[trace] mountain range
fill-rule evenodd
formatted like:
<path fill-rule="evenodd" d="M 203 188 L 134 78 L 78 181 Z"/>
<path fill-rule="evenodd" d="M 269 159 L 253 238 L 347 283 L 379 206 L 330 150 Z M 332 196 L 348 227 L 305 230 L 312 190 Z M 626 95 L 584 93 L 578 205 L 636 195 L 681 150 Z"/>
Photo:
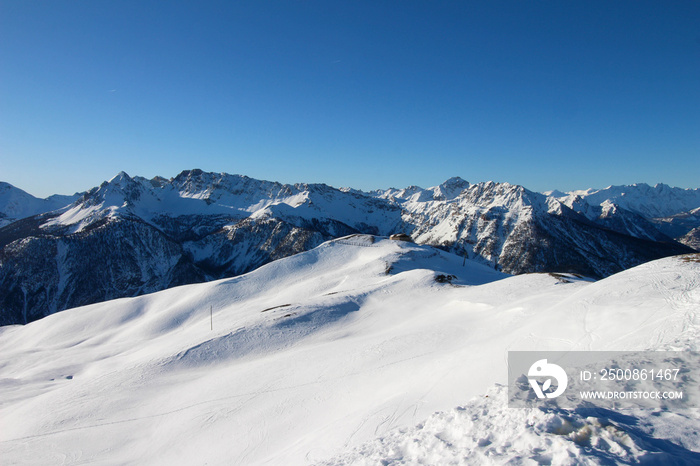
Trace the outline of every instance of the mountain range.
<path fill-rule="evenodd" d="M 352 234 L 388 235 L 407 233 L 418 243 L 435 246 L 505 273 L 518 274 L 533 272 L 574 273 L 598 279 L 654 259 L 691 252 L 698 247 L 700 190 L 641 184 L 586 191 L 536 193 L 521 186 L 493 182 L 471 183 L 456 177 L 429 189 L 415 187 L 365 192 L 348 188 L 337 189 L 323 184 L 286 184 L 257 180 L 244 176 L 188 170 L 171 179 L 131 177 L 124 172 L 85 193 L 39 199 L 4 182 L 0 186 L 0 324 L 24 324 L 65 309 L 117 298 L 136 296 L 176 286 L 236 276 L 255 269 L 268 262 L 311 249 L 328 240 Z"/>

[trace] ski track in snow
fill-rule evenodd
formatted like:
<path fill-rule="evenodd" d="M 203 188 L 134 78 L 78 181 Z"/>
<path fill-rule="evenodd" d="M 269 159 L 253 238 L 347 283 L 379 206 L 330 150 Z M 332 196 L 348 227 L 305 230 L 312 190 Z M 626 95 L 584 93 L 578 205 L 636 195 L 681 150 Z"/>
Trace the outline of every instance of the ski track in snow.
<path fill-rule="evenodd" d="M 504 401 L 507 350 L 612 350 L 675 349 L 697 350 L 700 263 L 675 257 L 653 262 L 596 282 L 536 274 L 511 277 L 430 247 L 360 236 L 328 242 L 311 251 L 274 262 L 244 276 L 68 310 L 24 326 L 0 327 L 0 459 L 10 464 L 406 464 L 607 464 L 662 460 L 669 464 L 693 464 L 700 450 L 698 411 L 622 414 L 553 408 L 549 411 L 506 408 Z M 457 277 L 448 282 L 436 282 L 438 275 Z M 213 310 L 214 331 L 210 330 L 209 308 Z"/>

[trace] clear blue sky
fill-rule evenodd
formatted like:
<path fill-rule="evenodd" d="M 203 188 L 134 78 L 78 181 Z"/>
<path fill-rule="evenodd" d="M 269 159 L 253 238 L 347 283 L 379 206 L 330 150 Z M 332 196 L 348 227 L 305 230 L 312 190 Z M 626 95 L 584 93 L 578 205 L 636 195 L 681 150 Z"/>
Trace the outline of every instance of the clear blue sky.
<path fill-rule="evenodd" d="M 568 190 L 637 182 L 664 183 L 682 187 L 700 187 L 700 1 L 328 1 L 186 1 L 0 0 L 0 178 L 38 196 L 85 190 L 123 170 L 132 175 L 172 177 L 183 169 L 198 168 L 285 182 L 321 182 L 364 189 L 435 185 L 454 175 L 472 182 L 491 180 L 521 184 L 532 190 Z"/>

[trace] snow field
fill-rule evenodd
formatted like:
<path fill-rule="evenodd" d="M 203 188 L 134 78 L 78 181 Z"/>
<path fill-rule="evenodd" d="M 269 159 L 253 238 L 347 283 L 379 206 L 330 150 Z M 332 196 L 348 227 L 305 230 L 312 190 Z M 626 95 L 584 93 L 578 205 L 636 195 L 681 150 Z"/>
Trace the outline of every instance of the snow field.
<path fill-rule="evenodd" d="M 565 465 L 565 458 L 605 458 L 643 458 L 653 453 L 653 428 L 644 442 L 609 429 L 607 421 L 596 423 L 566 412 L 543 413 L 507 409 L 501 399 L 501 388 L 484 397 L 494 383 L 505 383 L 507 350 L 697 349 L 697 324 L 699 263 L 672 258 L 653 262 L 597 282 L 539 274 L 512 277 L 427 246 L 359 236 L 327 242 L 313 250 L 276 261 L 243 276 L 215 282 L 180 287 L 137 298 L 122 299 L 69 310 L 26 325 L 0 328 L 0 457 L 20 464 L 306 464 L 321 461 L 372 461 L 375 457 L 411 463 L 424 460 L 436 464 L 452 454 L 459 465 L 489 460 L 544 461 Z M 697 437 L 658 428 L 685 455 L 698 450 Z M 553 433 L 558 417 L 574 426 L 566 435 Z M 601 440 L 576 442 L 571 436 L 582 429 Z M 453 409 L 473 397 L 478 399 L 454 414 L 430 415 Z M 417 443 L 403 438 L 401 432 L 425 438 Z M 445 442 L 432 434 L 443 426 Z M 351 453 L 361 444 L 368 454 Z M 437 275 L 457 277 L 439 283 Z M 699 424 L 690 416 L 685 426 Z M 210 330 L 210 308 L 215 330 Z"/>

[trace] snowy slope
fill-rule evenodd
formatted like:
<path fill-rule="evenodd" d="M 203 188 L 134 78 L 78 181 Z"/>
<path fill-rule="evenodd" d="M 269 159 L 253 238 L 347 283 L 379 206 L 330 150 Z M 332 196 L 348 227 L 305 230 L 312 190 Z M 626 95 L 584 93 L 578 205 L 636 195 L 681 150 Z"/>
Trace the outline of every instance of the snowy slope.
<path fill-rule="evenodd" d="M 580 213 L 592 222 L 618 232 L 626 234 L 638 238 L 656 241 L 670 241 L 673 236 L 669 236 L 663 232 L 653 223 L 637 213 L 623 208 L 608 199 L 599 204 L 591 204 L 584 198 L 580 196 L 565 196 L 557 200 L 574 211 Z"/>
<path fill-rule="evenodd" d="M 256 218 L 267 217 L 303 219 L 307 220 L 332 216 L 333 220 L 352 226 L 369 224 L 392 228 L 400 219 L 400 212 L 370 197 L 344 192 L 328 186 L 302 184 L 288 185 L 222 173 L 206 173 L 199 170 L 187 170 L 170 180 L 157 177 L 151 180 L 141 177 L 131 177 L 123 172 L 87 193 L 67 211 L 43 225 L 46 230 L 69 226 L 72 232 L 79 232 L 101 219 L 116 216 L 131 216 L 159 225 L 162 217 L 176 218 L 182 216 L 222 216 L 231 221 L 251 217 Z"/>
<path fill-rule="evenodd" d="M 671 258 L 653 262 L 594 283 L 544 274 L 509 276 L 434 248 L 367 236 L 354 236 L 325 243 L 316 249 L 273 262 L 237 278 L 176 288 L 136 298 L 122 299 L 69 310 L 26 325 L 0 328 L 0 458 L 11 464 L 305 464 L 326 460 L 378 436 L 394 435 L 394 428 L 410 428 L 434 413 L 451 409 L 505 381 L 508 349 L 638 349 L 664 347 L 697 349 L 700 262 Z M 503 406 L 497 404 L 485 422 L 497 423 Z M 525 453 L 541 444 L 524 442 L 511 444 Z M 700 443 L 690 438 L 683 448 L 698 452 Z"/>
<path fill-rule="evenodd" d="M 676 249 L 672 241 L 639 215 L 608 205 L 603 208 L 593 207 L 582 201 L 586 209 L 581 210 L 579 205 L 568 205 L 554 198 L 530 191 L 521 186 L 490 182 L 470 184 L 460 179 L 451 179 L 442 185 L 425 190 L 416 187 L 372 193 L 400 205 L 405 224 L 410 226 L 409 231 L 417 242 L 442 247 L 511 273 L 540 272 L 575 272 L 590 276 L 603 277 L 648 260 L 689 251 Z M 666 254 L 660 248 L 669 248 Z"/>
<path fill-rule="evenodd" d="M 700 207 L 700 189 L 685 189 L 659 184 L 652 187 L 644 183 L 624 186 L 610 186 L 601 190 L 590 189 L 563 193 L 559 191 L 550 191 L 545 194 L 588 216 L 592 220 L 611 207 L 619 211 L 622 218 L 606 225 L 615 229 L 642 238 L 655 236 L 654 228 L 671 238 L 680 238 L 696 227 L 700 227 L 700 219 L 697 215 L 697 211 Z M 641 222 L 633 216 L 640 216 L 651 222 Z"/>
<path fill-rule="evenodd" d="M 700 226 L 694 228 L 681 238 L 680 238 L 679 242 L 695 249 L 696 250 L 700 251 Z"/>
<path fill-rule="evenodd" d="M 391 229 L 401 222 L 400 209 L 373 198 L 342 192 L 324 185 L 288 185 L 251 179 L 244 176 L 210 173 L 191 169 L 172 179 L 131 177 L 122 172 L 109 181 L 87 192 L 64 210 L 17 221 L 0 230 L 0 324 L 25 323 L 64 309 L 120 297 L 134 296 L 183 284 L 233 276 L 244 273 L 272 260 L 310 249 L 331 238 L 361 231 L 377 233 L 379 224 Z"/>
<path fill-rule="evenodd" d="M 544 409 L 513 409 L 507 407 L 507 389 L 503 386 L 497 386 L 468 403 L 448 411 L 435 413 L 416 426 L 396 429 L 376 439 L 318 464 L 364 466 L 384 464 L 439 465 L 556 465 L 561 466 L 625 464 L 692 465 L 700 463 L 698 424 L 697 410 L 648 414 L 643 411 L 620 413 L 593 409 L 583 406 L 573 410 L 560 409 L 555 406 Z"/>
<path fill-rule="evenodd" d="M 580 195 L 592 205 L 599 205 L 607 201 L 614 203 L 625 209 L 635 212 L 647 218 L 653 218 L 666 217 L 700 207 L 700 189 L 686 189 L 673 187 L 660 183 L 652 187 L 644 183 L 622 186 L 611 186 L 604 189 L 596 190 L 577 191 L 567 194 L 571 196 Z"/>
<path fill-rule="evenodd" d="M 69 205 L 79 197 L 79 193 L 71 196 L 59 195 L 53 195 L 45 199 L 37 198 L 20 189 L 15 187 L 8 183 L 0 182 L 0 227 L 4 226 L 16 220 L 63 208 Z"/>
<path fill-rule="evenodd" d="M 691 210 L 683 212 L 666 217 L 654 218 L 652 221 L 657 229 L 671 237 L 676 238 L 678 242 L 692 247 L 697 250 L 700 245 L 697 240 L 693 241 L 693 238 L 697 238 L 700 227 L 700 206 Z"/>
<path fill-rule="evenodd" d="M 672 241 L 641 216 L 610 203 L 593 207 L 582 200 L 570 206 L 555 199 L 513 184 L 488 182 L 471 184 L 460 178 L 452 178 L 438 186 L 426 189 L 415 187 L 365 193 L 349 189 L 341 190 L 322 184 L 283 184 L 235 175 L 188 170 L 171 179 L 132 177 L 123 172 L 85 193 L 64 209 L 26 218 L 0 228 L 0 325 L 30 322 L 65 309 L 121 297 L 131 297 L 180 285 L 236 276 L 277 259 L 314 248 L 325 241 L 355 233 L 385 235 L 408 233 L 419 243 L 433 245 L 508 273 L 547 272 L 577 273 L 593 277 L 603 277 L 650 260 L 693 251 L 686 246 Z M 579 203 L 589 209 L 578 210 Z"/>

